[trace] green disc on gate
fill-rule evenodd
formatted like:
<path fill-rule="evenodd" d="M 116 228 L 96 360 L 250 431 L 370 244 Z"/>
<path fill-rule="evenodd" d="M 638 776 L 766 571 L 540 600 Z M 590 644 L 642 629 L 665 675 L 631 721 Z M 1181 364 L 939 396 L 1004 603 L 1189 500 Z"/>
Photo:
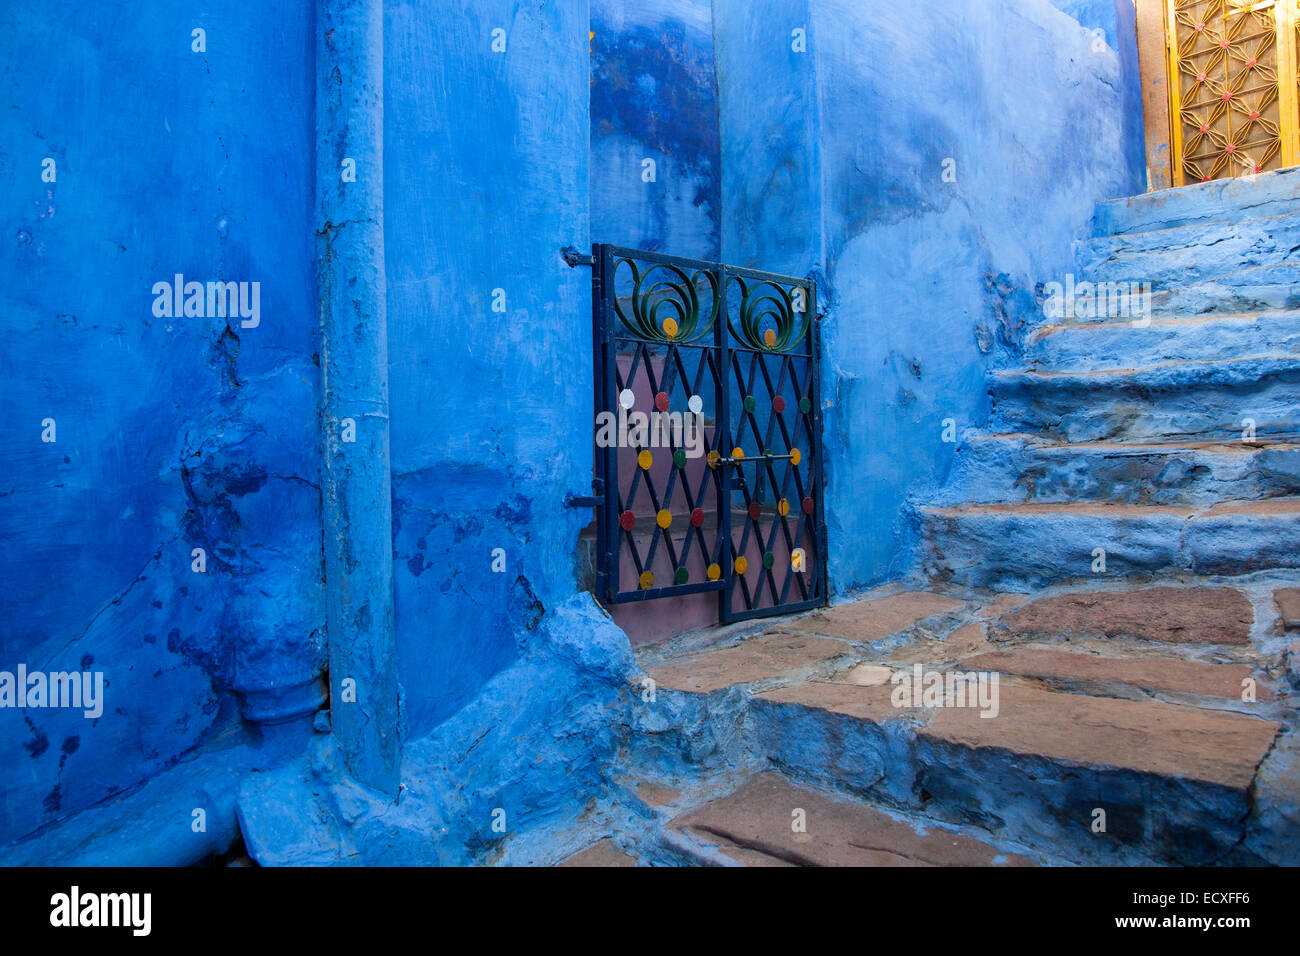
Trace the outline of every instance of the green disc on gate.
<path fill-rule="evenodd" d="M 679 469 L 685 469 L 687 462 L 687 455 L 685 451 L 679 449 L 674 452 L 673 459 L 675 467 Z"/>
<path fill-rule="evenodd" d="M 808 414 L 811 410 L 812 405 L 810 399 L 807 397 L 802 397 L 799 402 L 799 408 L 801 413 Z"/>
<path fill-rule="evenodd" d="M 743 403 L 745 412 L 752 413 L 756 410 L 757 404 L 756 400 L 752 395 L 748 395 L 744 399 Z"/>
<path fill-rule="evenodd" d="M 688 569 L 684 567 L 680 567 L 675 571 L 674 578 L 676 585 L 684 585 L 688 583 L 690 575 Z"/>
<path fill-rule="evenodd" d="M 773 568 L 775 561 L 773 553 L 767 551 L 763 556 L 762 562 L 765 569 L 770 570 Z"/>

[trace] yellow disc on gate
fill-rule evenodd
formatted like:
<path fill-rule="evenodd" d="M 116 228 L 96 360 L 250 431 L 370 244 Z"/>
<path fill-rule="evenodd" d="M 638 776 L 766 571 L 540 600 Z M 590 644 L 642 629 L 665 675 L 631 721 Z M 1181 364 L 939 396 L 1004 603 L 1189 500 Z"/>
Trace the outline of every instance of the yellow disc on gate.
<path fill-rule="evenodd" d="M 783 498 L 779 501 L 777 510 L 778 510 L 779 515 L 784 516 L 788 515 L 790 508 L 788 500 Z"/>
<path fill-rule="evenodd" d="M 775 330 L 768 328 L 763 335 L 763 340 L 765 345 L 770 348 L 774 346 L 777 338 Z"/>
<path fill-rule="evenodd" d="M 743 449 L 739 447 L 733 449 L 732 454 L 732 458 L 738 460 L 743 460 L 745 457 L 745 453 Z"/>
<path fill-rule="evenodd" d="M 653 456 L 650 451 L 644 450 L 639 453 L 637 461 L 640 468 L 648 471 L 651 467 L 653 463 Z"/>
<path fill-rule="evenodd" d="M 639 578 L 639 584 L 641 589 L 648 590 L 654 586 L 655 578 L 653 572 L 647 571 L 641 574 Z"/>
<path fill-rule="evenodd" d="M 719 565 L 715 563 L 708 566 L 707 571 L 707 576 L 709 581 L 716 581 L 720 579 L 722 571 Z"/>
<path fill-rule="evenodd" d="M 720 453 L 716 451 L 710 451 L 707 456 L 707 462 L 710 469 L 716 469 L 721 457 Z"/>
<path fill-rule="evenodd" d="M 673 516 L 671 512 L 666 510 L 660 510 L 657 514 L 656 520 L 659 527 L 666 530 L 671 526 L 673 520 Z"/>
<path fill-rule="evenodd" d="M 790 451 L 790 460 L 792 465 L 797 466 L 801 463 L 802 457 L 800 450 L 796 448 L 792 448 Z"/>
<path fill-rule="evenodd" d="M 747 559 L 742 556 L 737 558 L 736 558 L 733 566 L 736 573 L 742 575 L 746 573 L 748 565 Z"/>
<path fill-rule="evenodd" d="M 665 319 L 662 325 L 663 331 L 670 340 L 677 336 L 679 329 L 678 323 L 670 317 Z"/>

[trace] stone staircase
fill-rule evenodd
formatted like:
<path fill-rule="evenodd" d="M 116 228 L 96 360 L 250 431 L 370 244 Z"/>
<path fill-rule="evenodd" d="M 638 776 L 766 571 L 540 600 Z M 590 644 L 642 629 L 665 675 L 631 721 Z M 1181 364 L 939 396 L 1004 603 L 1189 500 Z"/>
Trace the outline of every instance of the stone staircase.
<path fill-rule="evenodd" d="M 921 510 L 923 566 L 929 579 L 1024 590 L 1067 580 L 1152 576 L 1174 572 L 1229 574 L 1300 566 L 1300 170 L 1292 169 L 1244 180 L 1211 183 L 1100 204 L 1093 237 L 1076 244 L 1079 283 L 1150 283 L 1152 307 L 1143 317 L 1073 318 L 1106 310 L 1076 305 L 1070 317 L 1046 322 L 1030 334 L 1023 368 L 994 372 L 989 381 L 992 409 L 989 429 L 965 436 L 952 479 L 940 497 Z"/>
<path fill-rule="evenodd" d="M 1268 574 L 1152 588 L 1053 587 L 1036 596 L 978 591 L 882 591 L 850 604 L 741 631 L 712 631 L 638 653 L 653 693 L 638 685 L 626 767 L 627 819 L 571 865 L 1189 865 L 1285 863 L 1300 859 L 1300 751 L 1295 734 L 1300 666 L 1300 595 Z M 899 700 L 897 676 L 996 674 L 993 708 L 974 706 L 969 695 Z"/>
<path fill-rule="evenodd" d="M 638 652 L 653 693 L 640 689 L 627 761 L 627 802 L 639 826 L 614 832 L 573 864 L 837 865 L 1242 864 L 1300 863 L 1300 298 L 1300 169 L 1101 204 L 1093 237 L 1076 244 L 1080 281 L 1152 283 L 1150 316 L 1054 321 L 1032 330 L 1021 368 L 992 374 L 990 427 L 965 436 L 947 489 L 920 511 L 922 545 L 914 590 L 889 589 L 801 618 L 702 633 Z M 996 707 L 975 707 L 958 682 L 920 700 L 897 697 L 906 677 L 996 676 Z"/>

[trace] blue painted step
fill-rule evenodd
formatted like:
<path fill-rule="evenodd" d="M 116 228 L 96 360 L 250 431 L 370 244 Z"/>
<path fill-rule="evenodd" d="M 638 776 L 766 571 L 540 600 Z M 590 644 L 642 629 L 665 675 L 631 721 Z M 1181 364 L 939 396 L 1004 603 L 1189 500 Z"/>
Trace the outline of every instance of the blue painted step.
<path fill-rule="evenodd" d="M 947 485 L 934 501 L 934 505 L 1091 501 L 1161 505 L 1210 504 L 1224 499 L 1251 500 L 1300 495 L 1300 444 L 1192 443 L 1144 443 L 1090 442 L 1073 444 L 1048 442 L 1031 435 L 973 435 L 962 448 Z"/>
<path fill-rule="evenodd" d="M 1152 318 L 1192 317 L 1209 314 L 1236 314 L 1275 311 L 1300 310 L 1300 262 L 1292 261 L 1255 266 L 1222 274 L 1205 281 L 1183 283 L 1167 288 L 1151 288 L 1150 314 Z M 1131 318 L 1130 313 L 1117 312 L 1107 296 L 1076 295 L 1070 313 L 1062 317 L 1049 315 L 1047 299 L 1050 293 L 1044 290 L 1044 325 L 1103 323 L 1121 318 Z M 1124 291 L 1131 290 L 1132 285 L 1126 285 Z"/>
<path fill-rule="evenodd" d="M 1089 502 L 968 505 L 953 508 L 927 507 L 920 510 L 923 531 L 922 570 L 928 580 L 1027 592 L 1057 583 L 1093 578 L 1097 548 L 1105 551 L 1107 578 L 1175 572 L 1236 575 L 1263 569 L 1300 567 L 1300 498 L 1283 498 L 1260 502 L 1225 502 L 1209 507 L 1131 505 Z"/>
<path fill-rule="evenodd" d="M 1153 317 L 1148 325 L 1136 325 L 1130 320 L 1044 326 L 1031 335 L 1024 356 L 1028 368 L 1038 371 L 1084 367 L 1094 371 L 1175 362 L 1207 362 L 1234 355 L 1300 356 L 1300 310 L 1246 314 L 1181 317 Z"/>
<path fill-rule="evenodd" d="M 1300 357 L 1252 356 L 1212 362 L 1156 364 L 1129 370 L 1041 372 L 1037 371 L 1001 371 L 989 376 L 992 405 L 990 428 L 997 432 L 1029 432 L 1057 442 L 1182 440 L 1237 441 L 1247 437 L 1248 422 L 1254 422 L 1254 436 L 1270 440 L 1297 439 L 1297 415 L 1300 398 Z"/>
<path fill-rule="evenodd" d="M 1094 215 L 1093 234 L 1099 236 L 1213 222 L 1237 222 L 1243 219 L 1273 216 L 1300 209 L 1300 167 L 1293 167 L 1246 178 L 1221 180 L 1100 203 Z"/>
<path fill-rule="evenodd" d="M 1146 283 L 1150 288 L 1158 289 L 1204 281 L 1255 267 L 1300 261 L 1300 202 L 1291 213 L 1264 218 L 1253 218 L 1233 223 L 1201 223 L 1179 227 L 1089 239 L 1075 243 L 1075 255 L 1080 274 L 1091 281 L 1102 282 Z"/>

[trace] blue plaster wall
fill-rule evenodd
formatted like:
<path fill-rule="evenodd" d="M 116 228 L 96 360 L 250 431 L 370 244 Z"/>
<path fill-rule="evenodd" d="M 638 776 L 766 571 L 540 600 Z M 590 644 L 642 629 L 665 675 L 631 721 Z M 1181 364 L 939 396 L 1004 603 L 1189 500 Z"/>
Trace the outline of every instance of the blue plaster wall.
<path fill-rule="evenodd" d="M 564 496 L 590 487 L 590 273 L 565 267 L 559 250 L 599 238 L 818 277 L 824 294 L 833 583 L 840 592 L 905 570 L 909 498 L 942 483 L 955 448 L 939 441 L 943 417 L 969 428 L 985 416 L 984 370 L 1010 358 L 1035 311 L 1031 288 L 1063 272 L 1098 199 L 1135 192 L 1142 173 L 1125 147 L 1121 58 L 1045 0 L 945 0 L 929 14 L 838 0 L 715 0 L 712 46 L 702 4 L 665 2 L 590 26 L 586 4 L 472 0 L 451 10 L 430 0 L 384 5 L 384 189 L 395 606 L 407 778 L 421 789 L 398 823 L 410 837 L 375 849 L 378 860 L 419 853 L 434 807 L 459 845 L 430 851 L 447 860 L 483 859 L 500 846 L 483 831 L 485 812 L 506 802 L 514 820 L 561 820 L 601 792 L 623 725 L 617 695 L 631 668 L 621 636 L 576 590 L 576 542 L 591 513 L 563 508 Z M 314 50 L 311 6 L 223 12 L 154 0 L 0 13 L 0 66 L 7 108 L 0 117 L 0 202 L 0 400 L 0 560 L 5 577 L 0 665 L 107 671 L 109 711 L 97 722 L 64 712 L 0 711 L 0 844 L 137 785 L 190 755 L 263 748 L 253 764 L 305 749 L 291 737 L 274 753 L 238 716 L 245 703 L 311 684 L 323 668 L 318 335 L 312 215 Z M 178 271 L 194 278 L 262 281 L 262 326 L 247 330 L 213 319 L 154 319 L 150 286 Z M 659 198 L 597 187 L 643 144 L 661 151 Z M 623 95 L 599 102 L 600 77 L 631 77 Z M 190 573 L 190 548 L 208 548 L 208 574 Z M 40 443 L 42 418 L 57 418 L 58 443 Z M 45 155 L 58 160 L 58 183 L 39 181 Z M 194 26 L 207 28 L 207 54 L 189 51 Z M 794 27 L 807 29 L 808 53 L 789 49 Z M 958 182 L 941 182 L 943 158 L 957 159 Z"/>
<path fill-rule="evenodd" d="M 133 786 L 188 756 L 247 739 L 239 719 L 240 698 L 311 680 L 323 668 L 317 342 L 311 221 L 312 89 L 311 3 L 210 5 L 176 0 L 5 5 L 0 14 L 0 326 L 0 448 L 0 669 L 104 670 L 107 705 L 97 721 L 66 710 L 0 709 L 0 845 Z M 219 318 L 155 318 L 151 286 L 179 272 L 191 279 L 261 281 L 261 326 L 248 329 Z M 157 807 L 158 826 L 177 825 L 172 844 L 189 834 L 190 807 Z M 194 547 L 207 551 L 207 574 L 190 571 Z M 206 53 L 191 52 L 191 30 L 206 28 Z M 41 421 L 56 419 L 57 442 L 41 443 Z M 44 157 L 57 161 L 56 183 L 40 181 Z"/>
<path fill-rule="evenodd" d="M 1086 233 L 1095 201 L 1140 192 L 1143 164 L 1129 147 L 1128 89 L 1119 54 L 1044 0 L 946 0 L 928 7 L 925 16 L 906 6 L 874 5 L 869 10 L 850 0 L 808 0 L 807 6 L 715 0 L 715 32 L 722 111 L 725 257 L 763 267 L 821 274 L 824 333 L 828 502 L 832 587 L 841 592 L 904 574 L 916 536 L 908 499 L 923 501 L 943 483 L 958 445 L 942 441 L 943 420 L 953 418 L 958 432 L 983 422 L 988 412 L 983 376 L 990 367 L 1013 358 L 1025 326 L 1037 319 L 1034 286 L 1071 268 L 1071 241 Z M 791 29 L 807 28 L 808 54 L 792 52 Z M 956 182 L 943 182 L 943 163 L 956 162 Z M 749 99 L 745 112 L 727 107 Z"/>
<path fill-rule="evenodd" d="M 1120 57 L 1119 84 L 1122 93 L 1125 161 L 1129 163 L 1145 163 L 1145 134 L 1141 90 L 1141 81 L 1136 38 L 1136 12 L 1134 0 L 1051 0 L 1054 7 L 1078 22 L 1114 50 Z"/>
<path fill-rule="evenodd" d="M 420 736 L 468 702 L 491 676 L 516 660 L 544 615 L 576 591 L 577 536 L 591 512 L 563 508 L 566 493 L 589 493 L 591 474 L 590 274 L 564 265 L 561 248 L 588 246 L 588 11 L 585 3 L 521 4 L 507 0 L 476 0 L 451 10 L 431 0 L 385 4 L 385 218 L 394 528 L 396 622 L 405 719 L 410 737 Z M 492 51 L 494 29 L 505 30 L 506 52 Z M 504 550 L 505 572 L 493 572 L 493 550 Z M 492 311 L 495 289 L 503 290 L 505 312 Z"/>
<path fill-rule="evenodd" d="M 591 232 L 597 241 L 697 258 L 717 259 L 720 240 L 722 162 L 720 156 L 717 88 L 715 83 L 711 14 L 709 0 L 649 0 L 635 4 L 614 0 L 594 0 L 591 9 Z M 642 182 L 643 160 L 652 158 L 657 166 L 655 182 Z"/>
<path fill-rule="evenodd" d="M 721 130 L 723 205 L 722 259 L 728 263 L 802 277 L 817 272 L 821 263 L 821 185 L 818 161 L 818 109 L 815 56 L 806 38 L 803 52 L 795 51 L 794 30 L 804 30 L 805 39 L 810 25 L 808 0 L 746 2 L 717 0 L 713 3 Z"/>
<path fill-rule="evenodd" d="M 945 0 L 920 17 L 902 8 L 874 9 L 869 17 L 848 0 L 813 0 L 819 75 L 825 253 L 830 292 L 825 330 L 827 421 L 831 494 L 832 578 L 840 589 L 874 583 L 905 571 L 914 534 L 906 501 L 924 500 L 943 483 L 958 445 L 941 440 L 945 418 L 960 430 L 983 423 L 989 411 L 983 377 L 989 366 L 1015 353 L 1024 327 L 1038 319 L 1033 286 L 1072 268 L 1071 243 L 1086 232 L 1096 201 L 1139 192 L 1143 169 L 1126 150 L 1120 59 L 1111 48 L 1094 48 L 1090 31 L 1041 0 Z M 943 162 L 956 162 L 956 183 L 943 182 Z"/>

